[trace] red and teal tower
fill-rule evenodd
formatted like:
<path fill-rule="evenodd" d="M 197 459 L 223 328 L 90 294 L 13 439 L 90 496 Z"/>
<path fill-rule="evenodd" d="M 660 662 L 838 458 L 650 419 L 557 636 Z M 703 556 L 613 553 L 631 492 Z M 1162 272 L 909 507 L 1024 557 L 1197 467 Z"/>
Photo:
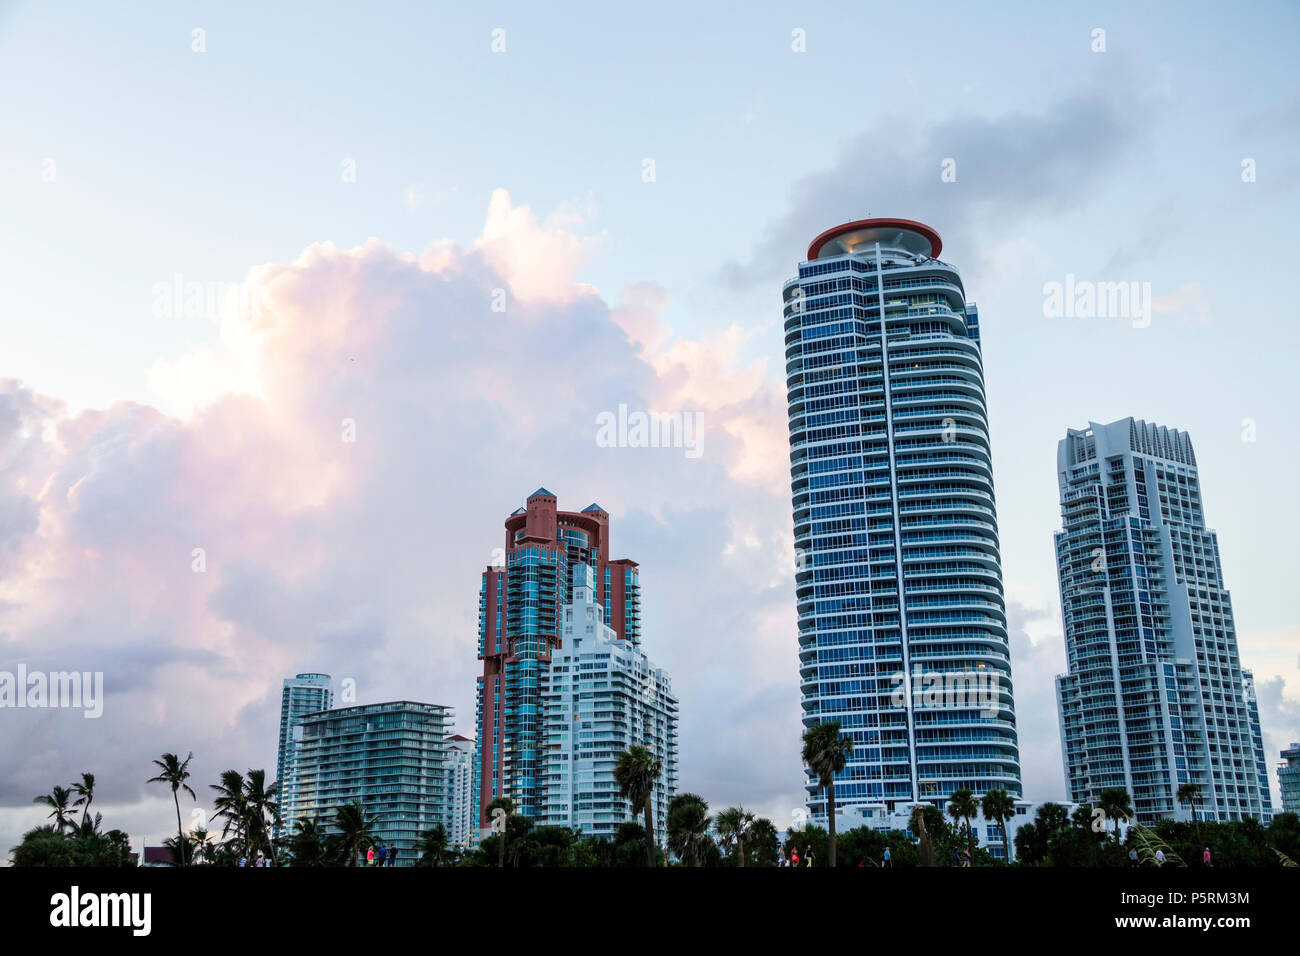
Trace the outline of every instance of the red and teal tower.
<path fill-rule="evenodd" d="M 535 818 L 540 808 L 540 742 L 543 729 L 541 691 L 542 676 L 561 640 L 562 609 L 571 601 L 573 587 L 587 581 L 587 567 L 594 575 L 597 601 L 606 607 L 606 621 L 621 640 L 640 644 L 640 598 L 637 562 L 625 559 L 611 560 L 609 514 L 594 502 L 580 512 L 561 511 L 552 492 L 540 487 L 506 521 L 503 559 L 483 571 L 480 595 L 478 656 L 483 662 L 483 674 L 477 679 L 476 712 L 477 733 L 474 792 L 477 799 L 479 826 L 488 826 L 482 811 L 493 799 L 503 796 L 512 799 L 516 812 Z"/>

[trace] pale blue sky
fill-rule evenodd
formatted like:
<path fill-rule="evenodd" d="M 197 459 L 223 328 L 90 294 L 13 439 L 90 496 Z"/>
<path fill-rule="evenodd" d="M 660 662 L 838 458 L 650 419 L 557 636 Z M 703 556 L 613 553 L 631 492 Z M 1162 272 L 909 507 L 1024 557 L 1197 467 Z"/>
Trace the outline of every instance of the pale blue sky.
<path fill-rule="evenodd" d="M 178 273 L 199 282 L 239 281 L 256 264 L 293 261 L 306 245 L 327 239 L 346 249 L 372 236 L 416 253 L 438 238 L 468 243 L 481 233 L 491 191 L 499 187 L 540 216 L 572 206 L 584 214 L 578 231 L 601 238 L 579 275 L 616 304 L 626 282 L 654 281 L 668 292 L 665 316 L 677 335 L 695 337 L 736 324 L 751 332 L 743 357 L 764 360 L 774 382 L 781 378 L 780 287 L 821 228 L 873 214 L 922 219 L 937 228 L 981 310 L 1008 598 L 1023 606 L 1031 635 L 1060 645 L 1051 539 L 1057 524 L 1054 445 L 1068 427 L 1133 415 L 1190 431 L 1200 460 L 1208 521 L 1217 529 L 1247 666 L 1290 687 L 1263 707 L 1271 768 L 1278 746 L 1300 733 L 1294 491 L 1297 456 L 1297 332 L 1288 294 L 1297 256 L 1300 96 L 1295 69 L 1300 20 L 1295 4 L 1132 4 L 876 3 L 503 4 L 209 3 L 54 4 L 9 2 L 0 7 L 0 372 L 82 410 L 124 399 L 157 404 L 147 380 L 154 361 L 218 342 L 214 323 L 151 314 L 151 288 Z M 1053 320 L 1042 317 L 1043 284 L 1066 277 L 1146 281 L 1169 305 L 1145 330 L 1120 320 Z M 956 158 L 958 182 L 940 183 L 940 162 Z M 1257 160 L 1258 182 L 1242 183 L 1241 161 Z M 505 29 L 506 53 L 491 53 L 491 30 Z M 191 52 L 192 29 L 206 30 L 206 53 Z M 357 182 L 341 182 L 343 159 L 356 159 Z M 793 29 L 806 30 L 807 53 L 791 51 Z M 1106 53 L 1089 49 L 1096 27 L 1106 29 Z M 1257 422 L 1257 441 L 1241 441 L 1245 418 Z M 656 182 L 642 182 L 643 159 L 656 162 Z M 413 210 L 405 200 L 412 186 L 426 196 Z M 792 634 L 789 693 L 797 693 Z M 47 159 L 58 178 L 41 181 Z"/>

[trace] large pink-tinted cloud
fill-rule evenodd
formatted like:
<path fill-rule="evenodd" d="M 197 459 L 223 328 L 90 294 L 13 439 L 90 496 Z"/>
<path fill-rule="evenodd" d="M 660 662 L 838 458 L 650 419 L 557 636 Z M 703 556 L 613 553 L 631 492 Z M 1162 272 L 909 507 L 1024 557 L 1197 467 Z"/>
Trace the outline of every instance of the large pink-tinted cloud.
<path fill-rule="evenodd" d="M 636 334 L 627 315 L 657 328 L 657 308 L 630 291 L 617 309 L 575 277 L 594 243 L 578 210 L 541 221 L 500 192 L 492 196 L 484 236 L 465 248 L 443 240 L 414 255 L 373 240 L 351 250 L 315 244 L 293 262 L 251 269 L 242 307 L 223 315 L 220 348 L 161 361 L 153 379 L 165 406 L 187 409 L 184 418 L 126 402 L 70 416 L 59 401 L 4 379 L 0 391 L 0 668 L 103 670 L 108 694 L 102 719 L 59 710 L 0 711 L 6 745 L 0 761 L 0 850 L 40 817 L 30 798 L 89 769 L 97 774 L 107 821 L 154 841 L 166 835 L 169 817 L 144 785 L 152 757 L 165 750 L 192 751 L 200 795 L 223 768 L 273 765 L 280 679 L 305 668 L 357 679 L 361 702 L 403 697 L 454 704 L 462 730 L 471 730 L 478 575 L 501 540 L 503 518 L 542 483 L 573 508 L 597 500 L 614 514 L 614 551 L 642 561 L 647 650 L 672 673 L 683 704 L 682 784 L 720 801 L 748 801 L 784 818 L 799 797 L 797 696 L 782 401 L 763 368 L 738 364 L 739 330 L 694 343 L 660 328 L 654 341 Z M 703 457 L 690 459 L 680 449 L 598 448 L 595 416 L 623 405 L 652 411 L 696 411 L 704 422 Z"/>

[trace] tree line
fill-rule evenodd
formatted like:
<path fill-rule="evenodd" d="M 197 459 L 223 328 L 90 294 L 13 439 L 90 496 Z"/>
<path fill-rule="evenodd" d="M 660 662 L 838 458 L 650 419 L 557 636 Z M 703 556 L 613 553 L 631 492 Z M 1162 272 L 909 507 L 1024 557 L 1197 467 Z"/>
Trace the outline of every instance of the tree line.
<path fill-rule="evenodd" d="M 622 822 L 610 836 L 593 836 L 562 826 L 537 826 L 503 796 L 492 801 L 483 812 L 493 831 L 473 849 L 452 846 L 442 823 L 419 832 L 413 863 L 417 866 L 769 867 L 799 865 L 862 867 L 1004 866 L 1011 855 L 1010 829 L 1016 802 L 1005 790 L 991 790 L 978 797 L 967 788 L 953 792 L 944 810 L 928 803 L 915 806 L 908 830 L 880 831 L 864 826 L 836 834 L 835 779 L 853 752 L 853 741 L 831 720 L 808 728 L 803 735 L 802 759 L 827 796 L 827 827 L 811 824 L 789 830 L 783 839 L 773 822 L 735 805 L 713 815 L 701 795 L 675 794 L 666 811 L 666 847 L 655 840 L 653 794 L 663 766 L 645 747 L 633 746 L 619 754 L 614 772 L 620 795 L 640 822 Z M 1220 822 L 1199 820 L 1200 789 L 1188 783 L 1176 795 L 1192 810 L 1192 822 L 1163 820 L 1149 827 L 1131 823 L 1121 835 L 1121 823 L 1134 819 L 1130 795 L 1120 787 L 1102 791 L 1096 807 L 1045 803 L 1014 833 L 1015 863 L 1020 866 L 1199 866 L 1208 850 L 1215 866 L 1244 867 L 1295 866 L 1300 856 L 1300 816 L 1280 813 L 1267 828 L 1258 821 Z M 278 781 L 267 784 L 265 770 L 225 771 L 212 786 L 214 813 L 209 823 L 220 823 L 219 833 L 202 826 L 186 832 L 182 824 L 181 795 L 197 801 L 189 769 L 193 755 L 164 754 L 154 761 L 156 773 L 145 782 L 169 788 L 176 810 L 177 835 L 164 841 L 174 866 L 240 866 L 264 860 L 273 866 L 366 866 L 371 851 L 385 846 L 374 818 L 359 801 L 338 807 L 330 819 L 299 817 L 282 836 Z M 95 792 L 95 775 L 83 772 L 79 781 L 34 798 L 49 810 L 50 823 L 30 830 L 11 852 L 15 866 L 126 866 L 132 863 L 129 835 L 120 830 L 103 831 L 101 813 L 90 814 Z M 976 844 L 972 822 L 981 813 L 1001 830 L 1002 859 Z"/>

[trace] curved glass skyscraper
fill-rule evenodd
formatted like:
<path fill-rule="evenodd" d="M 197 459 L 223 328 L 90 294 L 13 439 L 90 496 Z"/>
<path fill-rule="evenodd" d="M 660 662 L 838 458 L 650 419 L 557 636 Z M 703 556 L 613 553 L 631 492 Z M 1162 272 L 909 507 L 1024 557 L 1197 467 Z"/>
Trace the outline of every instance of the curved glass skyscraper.
<path fill-rule="evenodd" d="M 870 218 L 831 229 L 813 241 L 796 277 L 783 285 L 803 720 L 806 727 L 836 719 L 855 742 L 854 754 L 836 781 L 837 805 L 866 815 L 916 801 L 944 805 L 952 791 L 967 787 L 978 795 L 997 787 L 1022 797 L 977 311 L 967 303 L 957 269 L 937 259 L 942 242 L 933 228 L 907 220 Z M 825 821 L 825 790 L 808 780 L 809 813 Z"/>

